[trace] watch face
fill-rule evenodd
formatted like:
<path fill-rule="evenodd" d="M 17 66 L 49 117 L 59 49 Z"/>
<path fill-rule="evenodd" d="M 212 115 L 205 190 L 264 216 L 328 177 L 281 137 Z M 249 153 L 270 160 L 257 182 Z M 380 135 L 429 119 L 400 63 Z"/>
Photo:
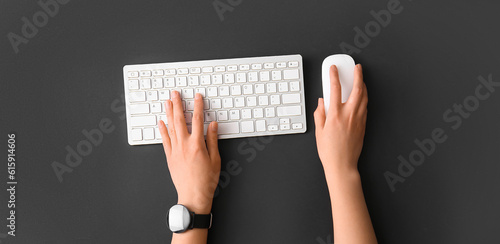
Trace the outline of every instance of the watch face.
<path fill-rule="evenodd" d="M 190 214 L 187 208 L 182 205 L 177 204 L 170 208 L 168 216 L 168 221 L 169 227 L 172 232 L 177 233 L 183 232 L 187 230 L 189 226 L 191 218 Z"/>

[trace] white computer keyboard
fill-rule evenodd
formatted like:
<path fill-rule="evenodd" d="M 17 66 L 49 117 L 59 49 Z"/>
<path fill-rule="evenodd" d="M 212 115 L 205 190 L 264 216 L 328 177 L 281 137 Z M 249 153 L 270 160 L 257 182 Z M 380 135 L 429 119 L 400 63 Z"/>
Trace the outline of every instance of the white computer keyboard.
<path fill-rule="evenodd" d="M 161 143 L 161 136 L 157 126 L 160 119 L 167 122 L 163 101 L 170 99 L 171 91 L 176 90 L 180 92 L 184 107 L 187 126 L 190 132 L 195 93 L 200 93 L 204 98 L 205 135 L 208 124 L 212 121 L 217 121 L 219 125 L 219 139 L 285 134 L 302 133 L 306 131 L 305 103 L 302 62 L 302 57 L 298 55 L 285 55 L 283 56 L 274 56 L 185 62 L 127 65 L 123 67 L 124 77 L 128 140 L 130 145 L 150 144 Z"/>

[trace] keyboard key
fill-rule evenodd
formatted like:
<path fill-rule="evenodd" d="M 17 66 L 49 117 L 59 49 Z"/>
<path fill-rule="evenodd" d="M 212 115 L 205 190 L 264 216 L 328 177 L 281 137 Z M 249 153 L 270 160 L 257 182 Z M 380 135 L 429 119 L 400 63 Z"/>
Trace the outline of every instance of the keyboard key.
<path fill-rule="evenodd" d="M 144 70 L 140 71 L 140 76 L 143 77 L 150 77 L 151 75 L 151 71 L 149 70 Z"/>
<path fill-rule="evenodd" d="M 217 116 L 219 121 L 227 121 L 228 119 L 228 115 L 227 111 L 223 110 L 224 111 L 219 111 L 217 112 Z"/>
<path fill-rule="evenodd" d="M 297 106 L 288 106 L 278 107 L 277 109 L 277 113 L 279 117 L 286 116 L 296 116 L 301 115 L 301 106 L 299 105 Z"/>
<path fill-rule="evenodd" d="M 128 81 L 129 87 L 128 85 L 129 90 L 135 90 L 139 89 L 139 81 L 137 80 L 130 80 Z"/>
<path fill-rule="evenodd" d="M 203 67 L 202 70 L 203 73 L 212 73 L 213 71 L 213 67 Z"/>
<path fill-rule="evenodd" d="M 154 128 L 155 134 L 156 139 L 161 139 L 161 135 L 160 131 L 158 127 L 156 127 Z"/>
<path fill-rule="evenodd" d="M 219 89 L 219 96 L 229 96 L 230 91 L 229 90 L 229 86 L 220 86 Z"/>
<path fill-rule="evenodd" d="M 262 108 L 256 108 L 254 109 L 253 110 L 254 118 L 262 118 L 264 117 L 263 110 Z"/>
<path fill-rule="evenodd" d="M 169 99 L 170 99 L 170 97 L 169 90 L 163 90 L 159 91 L 159 100 L 163 101 Z"/>
<path fill-rule="evenodd" d="M 164 81 L 164 87 L 167 88 L 171 88 L 175 87 L 175 78 L 171 77 L 167 77 L 169 78 L 165 78 Z"/>
<path fill-rule="evenodd" d="M 250 119 L 252 117 L 251 114 L 251 109 L 242 109 L 241 111 L 241 115 L 242 119 Z"/>
<path fill-rule="evenodd" d="M 162 103 L 151 103 L 151 113 L 161 113 L 163 112 L 162 109 L 163 108 Z"/>
<path fill-rule="evenodd" d="M 246 73 L 237 73 L 236 76 L 236 81 L 239 83 L 243 83 L 247 81 L 246 77 Z"/>
<path fill-rule="evenodd" d="M 182 89 L 182 98 L 187 99 L 195 98 L 194 97 L 194 90 L 192 89 Z"/>
<path fill-rule="evenodd" d="M 279 92 L 288 92 L 288 83 L 286 82 L 281 82 L 278 84 L 279 90 Z"/>
<path fill-rule="evenodd" d="M 227 123 L 218 123 L 218 133 L 219 135 L 230 134 L 235 134 L 239 133 L 239 123 L 237 122 L 229 122 Z"/>
<path fill-rule="evenodd" d="M 250 65 L 246 64 L 242 64 L 241 66 L 240 64 L 240 70 L 245 71 L 250 69 Z"/>
<path fill-rule="evenodd" d="M 268 83 L 266 84 L 267 88 L 267 92 L 269 93 L 273 93 L 277 92 L 276 83 Z"/>
<path fill-rule="evenodd" d="M 133 93 L 129 93 L 129 98 L 130 102 L 141 102 L 146 101 L 146 93 L 144 92 L 131 92 Z"/>
<path fill-rule="evenodd" d="M 230 72 L 237 71 L 238 70 L 238 66 L 236 65 L 228 65 L 227 67 L 227 71 Z"/>
<path fill-rule="evenodd" d="M 131 137 L 133 141 L 138 141 L 142 140 L 142 129 L 132 129 L 131 132 Z"/>
<path fill-rule="evenodd" d="M 265 108 L 265 115 L 268 119 L 269 118 L 275 117 L 275 111 L 274 107 L 267 107 L 269 108 Z"/>
<path fill-rule="evenodd" d="M 201 85 L 210 85 L 211 83 L 211 76 L 209 75 L 202 75 L 201 78 Z"/>
<path fill-rule="evenodd" d="M 153 140 L 155 138 L 154 133 L 154 129 L 152 128 L 146 128 L 143 130 L 143 134 L 144 140 Z"/>
<path fill-rule="evenodd" d="M 216 120 L 216 113 L 212 111 L 208 111 L 206 112 L 205 113 L 205 122 L 217 121 Z"/>
<path fill-rule="evenodd" d="M 186 108 L 188 111 L 192 111 L 194 110 L 194 106 L 195 104 L 194 100 L 190 100 L 186 102 Z"/>
<path fill-rule="evenodd" d="M 152 83 L 152 87 L 156 89 L 164 87 L 163 86 L 163 79 L 161 78 L 154 78 Z"/>
<path fill-rule="evenodd" d="M 156 91 L 151 91 L 147 92 L 147 100 L 150 101 L 154 101 L 158 100 L 158 92 Z"/>
<path fill-rule="evenodd" d="M 250 133 L 254 132 L 254 125 L 253 121 L 242 121 L 241 124 L 241 129 L 242 133 Z"/>
<path fill-rule="evenodd" d="M 260 72 L 260 81 L 268 81 L 270 80 L 270 76 L 269 71 L 262 71 L 264 72 Z"/>
<path fill-rule="evenodd" d="M 245 106 L 244 99 L 245 101 L 244 97 L 235 97 L 234 101 L 235 103 L 235 107 L 243 107 Z"/>
<path fill-rule="evenodd" d="M 278 129 L 278 125 L 269 125 L 268 128 L 269 131 L 277 131 Z"/>
<path fill-rule="evenodd" d="M 290 124 L 281 124 L 280 126 L 280 130 L 290 130 Z"/>
<path fill-rule="evenodd" d="M 151 111 L 150 110 L 149 104 L 131 104 L 130 107 L 130 114 L 147 114 Z"/>
<path fill-rule="evenodd" d="M 195 88 L 195 93 L 199 93 L 202 97 L 205 97 L 206 95 L 205 90 L 206 89 L 202 87 L 200 88 Z"/>
<path fill-rule="evenodd" d="M 152 115 L 152 116 L 131 117 L 130 116 L 130 120 L 131 126 L 135 127 L 136 126 L 152 126 L 156 125 L 156 116 Z"/>
<path fill-rule="evenodd" d="M 274 63 L 265 63 L 264 66 L 265 69 L 273 69 L 274 67 Z"/>
<path fill-rule="evenodd" d="M 248 107 L 252 107 L 257 105 L 257 101 L 255 96 L 251 96 L 246 98 L 246 103 Z"/>
<path fill-rule="evenodd" d="M 215 68 L 215 72 L 225 72 L 226 71 L 226 67 L 224 66 L 216 66 Z"/>
<path fill-rule="evenodd" d="M 280 121 L 280 124 L 290 124 L 290 119 L 288 118 L 282 118 L 278 121 Z"/>
<path fill-rule="evenodd" d="M 278 62 L 276 65 L 277 68 L 286 68 L 287 64 L 286 66 L 286 62 Z"/>
<path fill-rule="evenodd" d="M 212 99 L 211 102 L 211 107 L 212 111 L 214 109 L 220 109 L 222 107 L 221 100 L 222 99 Z"/>
<path fill-rule="evenodd" d="M 212 75 L 212 82 L 214 85 L 217 84 L 222 84 L 223 81 L 222 74 L 216 74 Z"/>
<path fill-rule="evenodd" d="M 165 71 L 165 75 L 175 75 L 176 74 L 176 70 L 174 69 L 168 69 L 166 70 Z"/>
<path fill-rule="evenodd" d="M 283 73 L 283 77 L 285 80 L 294 79 L 299 79 L 299 71 L 298 69 L 294 69 L 292 70 L 284 70 Z"/>
<path fill-rule="evenodd" d="M 230 119 L 233 120 L 239 120 L 240 118 L 240 111 L 238 110 L 231 110 L 229 114 L 230 115 Z"/>
<path fill-rule="evenodd" d="M 300 103 L 300 94 L 298 93 L 294 93 L 296 94 L 283 94 L 282 96 L 282 100 L 283 104 L 287 104 Z"/>
<path fill-rule="evenodd" d="M 128 77 L 133 78 L 135 78 L 139 77 L 139 72 L 135 71 L 131 71 L 133 72 L 128 72 Z"/>
<path fill-rule="evenodd" d="M 241 86 L 237 85 L 235 86 L 231 86 L 231 95 L 236 96 L 242 95 L 241 94 Z"/>
<path fill-rule="evenodd" d="M 189 69 L 189 72 L 192 74 L 197 74 L 201 73 L 201 69 L 198 67 L 193 67 Z"/>
<path fill-rule="evenodd" d="M 255 93 L 257 94 L 261 94 L 265 93 L 265 85 L 263 84 L 255 84 Z"/>
<path fill-rule="evenodd" d="M 247 95 L 252 94 L 253 94 L 253 85 L 249 85 L 251 84 L 247 85 L 243 85 L 243 94 Z"/>
<path fill-rule="evenodd" d="M 299 66 L 299 62 L 295 61 L 290 61 L 288 64 L 289 67 L 293 68 L 294 67 L 298 67 Z"/>
<path fill-rule="evenodd" d="M 251 67 L 252 70 L 258 70 L 262 69 L 262 64 L 252 64 Z"/>
<path fill-rule="evenodd" d="M 294 82 L 290 82 L 289 85 L 290 91 L 294 92 L 299 91 L 300 91 L 300 85 L 298 81 L 292 81 Z"/>
<path fill-rule="evenodd" d="M 258 132 L 262 132 L 266 131 L 266 120 L 257 120 L 256 123 L 256 131 Z"/>
<path fill-rule="evenodd" d="M 141 82 L 141 89 L 150 89 L 151 87 L 151 79 L 142 79 Z"/>
<path fill-rule="evenodd" d="M 208 110 L 209 108 L 210 103 L 209 100 L 203 100 L 204 106 L 204 110 Z"/>
<path fill-rule="evenodd" d="M 234 74 L 230 73 L 232 74 L 226 74 L 224 75 L 224 79 L 225 83 L 234 83 L 235 81 L 235 79 Z"/>
<path fill-rule="evenodd" d="M 199 84 L 199 76 L 189 76 L 188 78 L 189 82 L 189 86 L 198 86 Z"/>
<path fill-rule="evenodd" d="M 272 71 L 272 80 L 277 81 L 281 80 L 281 71 Z"/>
<path fill-rule="evenodd" d="M 260 96 L 258 97 L 259 101 L 259 106 L 265 106 L 269 105 L 269 100 L 268 96 Z"/>
<path fill-rule="evenodd" d="M 179 87 L 183 87 L 187 86 L 187 78 L 185 77 L 176 77 L 176 86 Z"/>
<path fill-rule="evenodd" d="M 302 129 L 303 128 L 303 124 L 301 123 L 293 123 L 292 125 L 292 129 Z"/>
<path fill-rule="evenodd" d="M 281 104 L 280 97 L 279 95 L 271 95 L 270 97 L 271 105 L 277 105 Z"/>
<path fill-rule="evenodd" d="M 233 108 L 233 98 L 229 97 L 230 98 L 223 98 L 223 107 L 226 108 Z"/>
<path fill-rule="evenodd" d="M 248 81 L 251 82 L 257 82 L 258 80 L 258 73 L 256 72 L 249 72 L 248 75 Z"/>
<path fill-rule="evenodd" d="M 162 70 L 153 70 L 153 76 L 163 76 L 164 75 L 164 71 Z"/>
<path fill-rule="evenodd" d="M 208 92 L 208 97 L 217 97 L 217 92 L 218 94 L 217 89 L 218 91 L 217 87 L 209 87 L 207 88 Z"/>
<path fill-rule="evenodd" d="M 189 70 L 186 68 L 181 68 L 177 70 L 178 74 L 181 75 L 185 75 L 189 73 Z"/>

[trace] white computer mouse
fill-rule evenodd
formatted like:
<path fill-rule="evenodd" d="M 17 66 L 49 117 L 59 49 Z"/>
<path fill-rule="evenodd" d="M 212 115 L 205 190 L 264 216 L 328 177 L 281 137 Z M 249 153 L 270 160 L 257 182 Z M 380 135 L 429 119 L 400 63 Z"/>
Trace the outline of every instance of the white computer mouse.
<path fill-rule="evenodd" d="M 346 102 L 352 90 L 353 86 L 353 74 L 355 66 L 355 62 L 351 56 L 344 54 L 338 54 L 332 55 L 324 59 L 322 66 L 322 77 L 323 95 L 325 108 L 325 112 L 327 112 L 329 107 L 330 101 L 330 67 L 335 64 L 338 70 L 341 87 L 342 99 L 342 103 Z"/>

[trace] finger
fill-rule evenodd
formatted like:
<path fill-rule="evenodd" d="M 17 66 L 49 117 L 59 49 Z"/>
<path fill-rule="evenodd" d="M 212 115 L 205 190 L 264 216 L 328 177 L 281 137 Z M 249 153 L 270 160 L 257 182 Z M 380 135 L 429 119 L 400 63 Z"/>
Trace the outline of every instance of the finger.
<path fill-rule="evenodd" d="M 364 85 L 363 78 L 362 69 L 360 64 L 359 64 L 355 66 L 354 73 L 354 80 L 353 87 L 351 93 L 347 102 L 350 106 L 357 109 L 359 106 L 363 97 L 364 89 Z"/>
<path fill-rule="evenodd" d="M 324 100 L 321 98 L 318 99 L 318 104 L 317 108 L 314 113 L 314 119 L 315 123 L 316 131 L 321 130 L 323 129 L 325 122 L 326 119 L 324 105 Z"/>
<path fill-rule="evenodd" d="M 195 95 L 195 100 L 193 117 L 192 122 L 192 131 L 191 135 L 193 135 L 200 138 L 203 138 L 204 134 L 203 132 L 204 128 L 203 108 L 204 108 L 203 100 L 201 94 L 197 93 Z"/>
<path fill-rule="evenodd" d="M 174 143 L 174 145 L 177 141 L 176 133 L 175 129 L 174 120 L 173 105 L 171 100 L 166 100 L 165 103 L 166 114 L 167 118 L 168 130 L 168 135 L 171 141 L 171 143 Z"/>
<path fill-rule="evenodd" d="M 341 86 L 338 71 L 336 65 L 332 65 L 330 68 L 330 105 L 329 110 L 336 109 L 342 104 Z"/>
<path fill-rule="evenodd" d="M 217 122 L 213 121 L 215 122 L 211 122 L 207 131 L 207 136 L 206 138 L 208 151 L 209 155 L 212 160 L 212 162 L 217 161 L 221 158 L 220 157 L 218 147 L 218 140 L 217 136 L 218 126 Z"/>
<path fill-rule="evenodd" d="M 171 151 L 171 143 L 167 128 L 163 120 L 160 120 L 159 125 L 159 129 L 162 139 L 163 145 L 166 155 L 170 155 Z"/>
<path fill-rule="evenodd" d="M 185 137 L 188 135 L 187 126 L 185 121 L 183 108 L 182 103 L 179 92 L 177 91 L 172 91 L 172 98 L 173 108 L 174 120 L 173 122 L 175 126 L 176 135 L 178 139 L 181 138 Z"/>
<path fill-rule="evenodd" d="M 368 94 L 366 84 L 364 84 L 363 90 L 363 94 L 360 104 L 359 110 L 362 112 L 362 111 L 366 111 L 367 110 L 368 98 Z"/>

